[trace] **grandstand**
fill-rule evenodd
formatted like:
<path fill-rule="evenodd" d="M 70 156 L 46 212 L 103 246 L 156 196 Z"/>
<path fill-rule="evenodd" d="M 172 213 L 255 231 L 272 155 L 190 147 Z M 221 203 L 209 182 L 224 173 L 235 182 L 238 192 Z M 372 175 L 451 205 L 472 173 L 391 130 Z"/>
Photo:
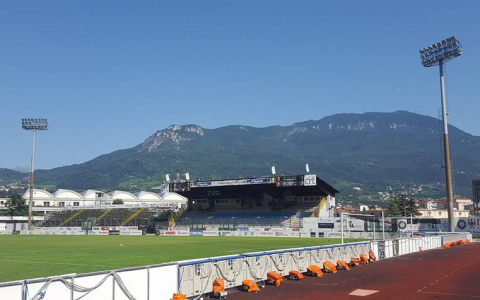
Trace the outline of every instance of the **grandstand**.
<path fill-rule="evenodd" d="M 92 222 L 94 226 L 136 226 L 140 229 L 144 229 L 153 232 L 156 223 L 163 225 L 167 223 L 169 216 L 180 213 L 184 210 L 173 204 L 159 205 L 140 205 L 111 205 L 100 207 L 80 207 L 76 209 L 65 209 L 61 211 L 47 213 L 43 221 L 36 224 L 36 227 L 81 227 L 83 222 Z"/>
<path fill-rule="evenodd" d="M 79 227 L 85 222 L 91 222 L 96 226 L 136 226 L 140 229 L 148 229 L 149 233 L 156 229 L 165 229 L 173 227 L 177 229 L 206 230 L 212 228 L 228 230 L 242 230 L 242 228 L 269 227 L 302 228 L 302 217 L 334 217 L 335 195 L 338 191 L 312 173 L 305 175 L 255 178 L 209 181 L 179 182 L 172 183 L 168 185 L 169 192 L 165 193 L 160 196 L 144 192 L 135 195 L 126 192 L 116 191 L 108 194 L 110 200 L 120 198 L 124 201 L 136 204 L 114 205 L 90 205 L 68 206 L 56 211 L 47 212 L 44 220 L 35 226 L 39 227 Z M 156 196 L 157 200 L 152 198 L 150 203 L 138 203 L 141 198 L 143 202 L 147 196 L 151 197 Z M 63 195 L 70 191 L 63 190 L 54 194 Z M 91 191 L 83 194 L 95 194 Z M 165 207 L 168 203 L 173 206 Z"/>
<path fill-rule="evenodd" d="M 209 181 L 181 182 L 171 183 L 168 191 L 178 193 L 188 199 L 188 212 L 175 222 L 175 227 L 181 229 L 204 230 L 210 228 L 233 230 L 249 227 L 281 227 L 298 228 L 302 227 L 301 219 L 306 216 L 327 217 L 334 217 L 335 195 L 338 191 L 312 173 L 305 175 L 255 178 Z"/>

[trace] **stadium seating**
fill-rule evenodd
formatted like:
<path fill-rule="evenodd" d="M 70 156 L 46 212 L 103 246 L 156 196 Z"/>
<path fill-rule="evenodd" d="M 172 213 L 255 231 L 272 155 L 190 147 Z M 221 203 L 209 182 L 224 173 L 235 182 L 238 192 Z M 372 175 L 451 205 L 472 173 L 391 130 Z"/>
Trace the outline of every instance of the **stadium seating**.
<path fill-rule="evenodd" d="M 253 212 L 243 213 L 233 212 L 211 213 L 187 213 L 180 219 L 176 221 L 176 228 L 205 229 L 209 227 L 216 227 L 220 229 L 231 230 L 241 227 L 271 227 L 275 226 L 286 227 L 297 227 L 298 222 L 294 212 L 291 211 L 287 212 Z"/>
<path fill-rule="evenodd" d="M 141 229 L 145 229 L 150 225 L 154 225 L 155 222 L 166 223 L 171 212 L 155 208 L 114 208 L 109 210 L 102 209 L 68 210 L 53 212 L 46 215 L 45 220 L 35 225 L 38 227 L 81 227 L 83 222 L 91 221 L 97 226 L 137 226 Z"/>

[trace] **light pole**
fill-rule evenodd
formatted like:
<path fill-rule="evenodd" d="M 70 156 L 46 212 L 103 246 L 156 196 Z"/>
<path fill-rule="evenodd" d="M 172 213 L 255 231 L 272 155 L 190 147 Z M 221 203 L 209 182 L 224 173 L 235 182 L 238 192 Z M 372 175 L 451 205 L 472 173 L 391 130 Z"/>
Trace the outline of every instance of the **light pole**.
<path fill-rule="evenodd" d="M 462 55 L 461 43 L 453 36 L 445 40 L 424 48 L 420 50 L 421 62 L 424 67 L 430 67 L 439 65 L 440 77 L 441 102 L 442 108 L 443 130 L 445 162 L 446 187 L 448 206 L 448 216 L 450 232 L 454 232 L 455 227 L 454 223 L 453 206 L 453 195 L 451 173 L 450 155 L 448 135 L 448 128 L 445 89 L 443 65 L 448 61 Z"/>
<path fill-rule="evenodd" d="M 344 240 L 343 225 L 343 217 L 344 213 L 342 211 L 340 219 L 341 221 L 341 244 L 344 244 Z"/>
<path fill-rule="evenodd" d="M 33 145 L 32 149 L 31 168 L 30 178 L 29 191 L 29 203 L 28 226 L 28 230 L 32 230 L 32 206 L 34 182 L 34 167 L 35 155 L 36 133 L 37 130 L 48 130 L 48 123 L 47 119 L 24 118 L 22 121 L 22 128 L 25 130 L 33 131 Z"/>
<path fill-rule="evenodd" d="M 381 213 L 382 219 L 382 238 L 384 242 L 385 240 L 385 221 L 384 216 L 384 212 L 383 209 Z"/>

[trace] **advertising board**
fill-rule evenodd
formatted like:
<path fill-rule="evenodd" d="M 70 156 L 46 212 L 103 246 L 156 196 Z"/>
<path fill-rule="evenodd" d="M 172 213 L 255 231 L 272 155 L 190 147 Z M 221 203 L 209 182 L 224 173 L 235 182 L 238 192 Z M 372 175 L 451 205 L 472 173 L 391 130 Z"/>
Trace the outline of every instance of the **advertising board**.
<path fill-rule="evenodd" d="M 316 186 L 316 175 L 314 174 L 309 174 L 304 176 L 304 185 L 307 186 Z"/>
<path fill-rule="evenodd" d="M 189 234 L 191 236 L 203 236 L 203 231 L 199 230 L 191 230 Z"/>
<path fill-rule="evenodd" d="M 272 178 L 251 178 L 249 179 L 226 180 L 218 181 L 211 181 L 195 182 L 191 182 L 189 186 L 191 188 L 214 187 L 227 186 L 248 185 L 267 184 L 274 183 L 274 179 Z"/>
<path fill-rule="evenodd" d="M 276 180 L 276 186 L 279 187 L 284 187 L 303 186 L 304 184 L 304 176 L 302 175 L 300 176 L 285 176 L 277 177 Z"/>
<path fill-rule="evenodd" d="M 455 225 L 456 223 L 455 231 L 458 232 L 471 232 L 473 237 L 480 237 L 480 217 L 461 217 L 459 218 L 455 218 Z"/>
<path fill-rule="evenodd" d="M 203 236 L 219 236 L 219 231 L 217 230 L 207 230 L 203 231 Z"/>
<path fill-rule="evenodd" d="M 187 182 L 181 182 L 179 183 L 174 183 L 170 184 L 169 188 L 170 192 L 182 192 L 189 191 L 189 183 Z"/>

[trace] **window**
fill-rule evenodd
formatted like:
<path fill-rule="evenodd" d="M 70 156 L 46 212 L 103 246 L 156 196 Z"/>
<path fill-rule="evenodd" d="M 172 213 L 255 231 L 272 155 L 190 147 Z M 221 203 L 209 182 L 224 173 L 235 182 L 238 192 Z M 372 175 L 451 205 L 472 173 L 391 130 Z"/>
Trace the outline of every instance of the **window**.
<path fill-rule="evenodd" d="M 66 206 L 65 205 L 65 202 L 59 202 L 59 206 L 62 207 Z"/>
<path fill-rule="evenodd" d="M 229 204 L 240 203 L 239 200 L 241 199 L 215 199 L 215 204 Z"/>
<path fill-rule="evenodd" d="M 49 207 L 50 206 L 50 202 L 43 202 L 43 206 Z"/>
<path fill-rule="evenodd" d="M 4 201 L 0 201 L 0 205 L 4 205 Z"/>
<path fill-rule="evenodd" d="M 196 203 L 194 204 L 208 204 L 208 199 L 194 199 L 191 201 Z"/>
<path fill-rule="evenodd" d="M 79 206 L 79 202 L 73 202 L 73 206 Z"/>

